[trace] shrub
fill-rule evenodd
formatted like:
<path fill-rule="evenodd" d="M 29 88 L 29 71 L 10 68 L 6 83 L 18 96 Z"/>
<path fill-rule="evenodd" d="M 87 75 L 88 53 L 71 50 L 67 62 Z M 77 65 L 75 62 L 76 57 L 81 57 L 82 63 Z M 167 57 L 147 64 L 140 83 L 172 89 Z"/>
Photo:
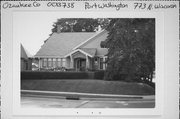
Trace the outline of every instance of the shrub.
<path fill-rule="evenodd" d="M 145 80 L 141 82 L 145 83 L 150 86 L 154 88 L 155 90 L 155 83 L 153 82 L 147 81 L 149 80 Z"/>

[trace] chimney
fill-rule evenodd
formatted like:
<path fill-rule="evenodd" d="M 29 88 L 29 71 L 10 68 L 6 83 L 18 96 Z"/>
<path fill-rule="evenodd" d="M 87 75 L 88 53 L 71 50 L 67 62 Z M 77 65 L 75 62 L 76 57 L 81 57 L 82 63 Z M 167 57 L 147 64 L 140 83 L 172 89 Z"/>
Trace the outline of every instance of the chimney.
<path fill-rule="evenodd" d="M 61 27 L 62 29 L 61 25 L 57 25 L 57 33 L 60 33 L 61 31 Z"/>

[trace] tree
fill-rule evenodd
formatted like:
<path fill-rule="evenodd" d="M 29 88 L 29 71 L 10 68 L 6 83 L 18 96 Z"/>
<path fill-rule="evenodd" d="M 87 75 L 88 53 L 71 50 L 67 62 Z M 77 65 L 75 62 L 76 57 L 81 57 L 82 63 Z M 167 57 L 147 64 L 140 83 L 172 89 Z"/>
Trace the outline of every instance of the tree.
<path fill-rule="evenodd" d="M 105 75 L 105 79 L 108 80 L 123 80 L 130 81 L 140 79 L 147 80 L 151 80 L 152 82 L 152 75 L 155 69 L 155 19 L 139 19 L 135 18 L 133 19 L 112 19 L 107 28 L 107 31 L 109 31 L 109 34 L 105 42 L 103 43 L 106 48 L 108 48 L 108 52 L 107 69 Z"/>
<path fill-rule="evenodd" d="M 61 32 L 94 32 L 99 29 L 98 28 L 99 26 L 103 29 L 105 29 L 108 25 L 110 21 L 109 19 L 105 18 L 95 18 L 97 19 L 89 18 L 62 18 L 60 19 L 59 19 L 53 24 L 52 33 L 57 32 L 57 25 L 60 25 L 61 27 Z"/>

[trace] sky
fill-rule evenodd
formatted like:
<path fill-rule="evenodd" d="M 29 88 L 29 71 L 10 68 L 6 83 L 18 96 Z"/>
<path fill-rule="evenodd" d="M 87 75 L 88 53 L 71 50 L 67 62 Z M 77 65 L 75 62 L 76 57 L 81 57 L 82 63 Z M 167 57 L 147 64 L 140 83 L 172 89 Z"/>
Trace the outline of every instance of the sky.
<path fill-rule="evenodd" d="M 116 17 L 114 14 L 110 13 L 105 13 L 97 12 L 96 14 L 93 12 L 88 12 L 90 13 L 84 12 L 69 12 L 59 11 L 61 12 L 55 11 L 15 11 L 17 12 L 13 12 L 13 40 L 16 42 L 20 42 L 24 47 L 31 55 L 35 55 L 41 47 L 43 44 L 45 40 L 49 38 L 49 34 L 51 34 L 52 25 L 58 20 L 56 19 L 65 18 L 107 18 L 107 15 L 111 17 Z"/>
<path fill-rule="evenodd" d="M 60 13 L 53 13 L 53 14 L 45 12 L 18 12 L 13 14 L 13 38 L 15 41 L 19 41 L 24 47 L 31 55 L 35 55 L 37 52 L 41 47 L 46 39 L 49 38 L 49 34 L 51 34 L 51 31 L 53 23 L 56 22 L 60 15 L 58 14 Z"/>
<path fill-rule="evenodd" d="M 118 13 L 118 16 L 115 12 L 114 14 L 112 13 L 107 12 L 107 13 L 96 12 L 96 14 L 93 12 L 67 12 L 59 11 L 61 12 L 55 11 L 15 11 L 17 12 L 13 12 L 13 41 L 18 42 L 20 42 L 26 50 L 27 51 L 33 56 L 36 54 L 44 43 L 45 40 L 49 38 L 49 34 L 51 34 L 52 25 L 58 20 L 56 19 L 65 18 L 107 18 L 107 16 L 110 18 L 117 18 L 117 16 L 120 17 Z M 126 17 L 126 13 L 122 14 L 121 13 L 121 18 L 123 15 L 125 19 Z"/>
<path fill-rule="evenodd" d="M 95 14 L 93 12 L 88 14 L 85 12 L 81 12 L 75 13 L 75 12 L 51 11 L 44 12 L 44 11 L 21 11 L 17 12 L 17 11 L 13 13 L 13 40 L 17 42 L 17 41 L 21 43 L 24 47 L 31 55 L 35 55 L 44 43 L 45 40 L 49 38 L 49 34 L 51 34 L 52 25 L 58 20 L 56 19 L 65 18 L 100 18 L 106 17 L 106 14 L 99 13 Z"/>

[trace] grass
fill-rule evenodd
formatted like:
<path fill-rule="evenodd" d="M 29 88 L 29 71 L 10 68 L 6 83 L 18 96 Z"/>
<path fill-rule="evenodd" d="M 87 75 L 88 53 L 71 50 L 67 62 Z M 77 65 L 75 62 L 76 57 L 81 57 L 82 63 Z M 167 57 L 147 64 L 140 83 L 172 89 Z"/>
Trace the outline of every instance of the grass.
<path fill-rule="evenodd" d="M 116 81 L 112 81 L 94 80 L 91 79 L 87 80 L 88 79 L 82 80 L 68 80 L 56 80 L 51 79 L 47 80 L 42 80 L 42 79 L 40 80 L 22 80 L 21 83 L 21 89 L 26 90 L 30 90 L 51 91 L 70 92 L 89 93 L 106 94 L 110 94 L 129 95 L 153 95 L 155 94 L 155 90 L 151 87 L 146 84 L 140 83 L 131 83 Z"/>

